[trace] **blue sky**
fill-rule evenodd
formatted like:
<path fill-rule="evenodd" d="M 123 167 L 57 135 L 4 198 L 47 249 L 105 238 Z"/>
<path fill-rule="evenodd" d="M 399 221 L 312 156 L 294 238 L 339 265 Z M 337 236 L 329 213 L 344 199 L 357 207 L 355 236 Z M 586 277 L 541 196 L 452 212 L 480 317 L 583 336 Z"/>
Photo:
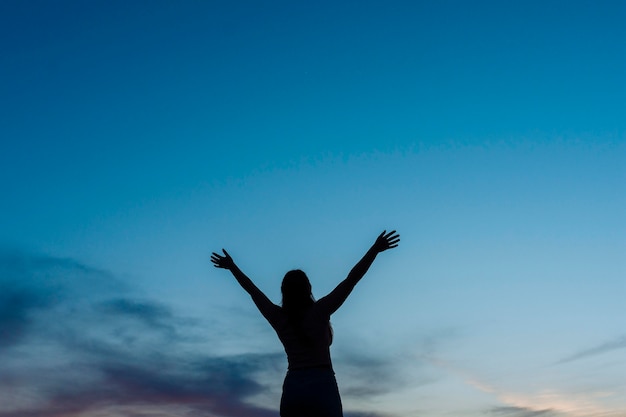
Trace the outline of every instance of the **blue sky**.
<path fill-rule="evenodd" d="M 427 2 L 211 2 L 7 1 L 0 4 L 0 271 L 0 417 L 233 416 L 276 416 L 286 362 L 279 341 L 231 276 L 210 266 L 209 252 L 225 247 L 273 301 L 280 302 L 279 283 L 287 269 L 302 268 L 310 276 L 317 298 L 333 289 L 383 229 L 398 229 L 402 245 L 382 255 L 333 320 L 336 337 L 332 353 L 347 416 L 617 417 L 626 414 L 626 329 L 623 322 L 626 266 L 626 5 L 623 1 Z"/>

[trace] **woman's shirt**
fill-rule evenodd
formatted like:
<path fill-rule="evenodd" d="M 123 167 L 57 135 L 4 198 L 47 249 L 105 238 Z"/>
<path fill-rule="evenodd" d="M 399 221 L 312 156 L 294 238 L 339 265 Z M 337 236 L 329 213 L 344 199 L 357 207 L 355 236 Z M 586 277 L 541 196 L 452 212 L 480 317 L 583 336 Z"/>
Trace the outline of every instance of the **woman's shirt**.
<path fill-rule="evenodd" d="M 255 303 L 264 317 L 265 317 L 276 332 L 287 354 L 289 370 L 320 367 L 332 367 L 329 348 L 332 341 L 332 333 L 330 325 L 330 313 L 327 307 L 327 303 L 322 299 L 314 303 L 305 314 L 297 329 L 289 320 L 286 314 L 281 307 L 276 305 L 265 297 L 255 300 L 253 296 Z"/>

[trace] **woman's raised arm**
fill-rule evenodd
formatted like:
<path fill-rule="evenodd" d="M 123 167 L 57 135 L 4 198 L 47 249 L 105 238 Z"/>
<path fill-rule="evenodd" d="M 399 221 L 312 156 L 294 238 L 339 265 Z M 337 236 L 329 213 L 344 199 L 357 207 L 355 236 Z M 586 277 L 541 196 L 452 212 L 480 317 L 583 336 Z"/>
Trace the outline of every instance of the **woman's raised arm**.
<path fill-rule="evenodd" d="M 329 315 L 334 313 L 345 301 L 355 286 L 365 274 L 379 253 L 389 249 L 397 247 L 400 240 L 399 236 L 394 229 L 390 232 L 383 231 L 377 238 L 372 246 L 363 257 L 352 269 L 346 278 L 332 291 L 326 296 L 317 302 L 321 304 L 327 309 Z"/>
<path fill-rule="evenodd" d="M 213 252 L 211 256 L 211 261 L 215 267 L 229 270 L 241 286 L 251 297 L 257 307 L 267 319 L 271 309 L 277 306 L 270 301 L 267 297 L 252 281 L 249 277 L 242 272 L 225 249 L 222 249 L 224 255 Z"/>

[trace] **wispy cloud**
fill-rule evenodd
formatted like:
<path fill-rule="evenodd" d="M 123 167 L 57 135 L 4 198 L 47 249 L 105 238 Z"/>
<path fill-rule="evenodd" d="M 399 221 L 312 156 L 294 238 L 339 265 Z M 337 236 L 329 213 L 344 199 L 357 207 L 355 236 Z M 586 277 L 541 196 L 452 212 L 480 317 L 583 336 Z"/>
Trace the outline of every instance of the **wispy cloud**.
<path fill-rule="evenodd" d="M 44 294 L 30 291 L 27 289 L 11 287 L 4 283 L 0 296 L 0 348 L 5 348 L 18 343 L 24 338 L 33 320 L 32 314 L 38 310 L 47 308 L 52 302 L 51 297 Z"/>
<path fill-rule="evenodd" d="M 558 361 L 557 364 L 561 364 L 575 361 L 607 353 L 613 351 L 621 349 L 626 349 L 626 335 L 617 338 L 606 342 L 591 348 L 580 351 L 570 356 L 564 358 Z"/>
<path fill-rule="evenodd" d="M 496 407 L 490 410 L 489 414 L 496 416 L 509 417 L 548 417 L 556 415 L 553 410 L 548 409 L 544 410 L 534 410 L 529 408 L 521 407 L 517 407 L 507 406 L 505 407 Z"/>
<path fill-rule="evenodd" d="M 602 406 L 597 400 L 611 394 L 598 392 L 591 392 L 574 394 L 562 392 L 546 387 L 533 392 L 521 391 L 516 391 L 484 381 L 471 373 L 447 361 L 435 357 L 431 358 L 434 365 L 442 368 L 460 378 L 466 384 L 481 392 L 492 395 L 500 405 L 484 411 L 488 414 L 511 417 L 619 417 L 623 415 L 623 411 L 613 411 Z"/>
<path fill-rule="evenodd" d="M 343 393 L 356 399 L 365 399 L 374 396 L 383 395 L 398 389 L 404 382 L 399 369 L 387 360 L 383 360 L 379 358 L 367 356 L 362 354 L 342 357 L 341 366 L 345 376 L 348 377 L 349 383 L 342 388 Z"/>
<path fill-rule="evenodd" d="M 120 289 L 121 284 L 104 271 L 88 267 L 70 259 L 58 259 L 42 256 L 28 256 L 18 252 L 0 252 L 0 349 L 5 348 L 24 341 L 38 321 L 38 316 L 45 312 L 56 309 L 69 298 L 75 297 L 80 293 L 110 294 L 113 288 Z"/>
<path fill-rule="evenodd" d="M 0 363 L 0 391 L 4 392 L 0 402 L 0 417 L 51 417 L 77 415 L 86 411 L 95 412 L 113 406 L 125 408 L 124 415 L 141 414 L 143 408 L 157 405 L 178 407 L 181 416 L 189 416 L 195 413 L 223 416 L 274 416 L 276 412 L 247 403 L 249 397 L 265 390 L 265 386 L 254 378 L 255 371 L 284 359 L 277 353 L 221 357 L 184 348 L 188 333 L 196 322 L 176 315 L 169 307 L 156 301 L 136 298 L 121 285 L 112 284 L 111 274 L 81 264 L 73 260 L 2 253 L 0 261 L 2 291 L 0 295 L 0 319 L 2 359 Z"/>

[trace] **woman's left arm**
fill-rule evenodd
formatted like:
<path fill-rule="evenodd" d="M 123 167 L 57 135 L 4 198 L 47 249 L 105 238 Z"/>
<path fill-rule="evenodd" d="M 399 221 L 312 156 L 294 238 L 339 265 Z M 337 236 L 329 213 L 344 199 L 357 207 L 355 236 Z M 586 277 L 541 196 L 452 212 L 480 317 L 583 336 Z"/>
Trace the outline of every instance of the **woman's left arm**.
<path fill-rule="evenodd" d="M 372 246 L 363 257 L 352 269 L 346 278 L 332 291 L 329 294 L 318 301 L 322 305 L 324 305 L 329 314 L 333 314 L 344 302 L 357 284 L 363 277 L 379 253 L 397 247 L 400 240 L 399 234 L 394 230 L 390 232 L 383 231 L 377 238 Z"/>

